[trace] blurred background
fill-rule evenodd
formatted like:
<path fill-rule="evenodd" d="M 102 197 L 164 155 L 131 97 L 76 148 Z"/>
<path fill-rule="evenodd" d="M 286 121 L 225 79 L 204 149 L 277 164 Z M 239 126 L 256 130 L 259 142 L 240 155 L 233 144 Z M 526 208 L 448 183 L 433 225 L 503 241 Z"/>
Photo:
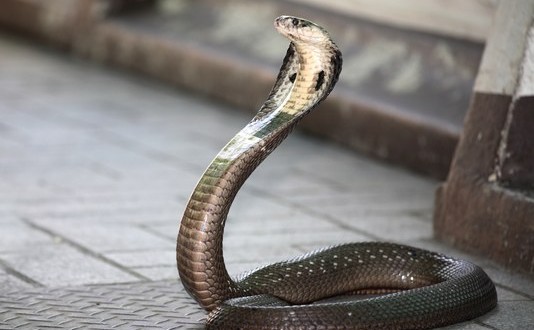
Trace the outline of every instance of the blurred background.
<path fill-rule="evenodd" d="M 272 29 L 273 18 L 281 14 L 307 17 L 326 26 L 343 52 L 344 64 L 341 80 L 332 96 L 323 106 L 331 110 L 316 112 L 304 122 L 303 129 L 360 151 L 412 169 L 439 179 L 446 177 L 460 132 L 486 39 L 498 1 L 492 0 L 445 1 L 441 0 L 421 1 L 324 1 L 304 0 L 280 1 L 234 1 L 140 0 L 136 1 L 102 0 L 50 1 L 11 0 L 3 2 L 0 21 L 6 28 L 31 35 L 81 57 L 100 63 L 124 68 L 147 75 L 249 111 L 255 111 L 264 100 L 281 63 L 288 42 Z"/>

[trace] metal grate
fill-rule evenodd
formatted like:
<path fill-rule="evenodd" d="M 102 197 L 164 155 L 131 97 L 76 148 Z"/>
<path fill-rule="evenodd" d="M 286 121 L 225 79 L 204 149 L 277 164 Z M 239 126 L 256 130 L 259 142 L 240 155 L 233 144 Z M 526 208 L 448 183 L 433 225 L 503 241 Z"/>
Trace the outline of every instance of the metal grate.
<path fill-rule="evenodd" d="M 0 329 L 41 329 L 45 328 L 92 329 L 130 329 L 134 328 L 151 329 L 201 329 L 206 313 L 188 295 L 180 284 L 174 281 L 160 281 L 155 282 L 101 286 L 96 287 L 88 286 L 72 288 L 59 288 L 53 289 L 43 288 L 0 295 Z"/>

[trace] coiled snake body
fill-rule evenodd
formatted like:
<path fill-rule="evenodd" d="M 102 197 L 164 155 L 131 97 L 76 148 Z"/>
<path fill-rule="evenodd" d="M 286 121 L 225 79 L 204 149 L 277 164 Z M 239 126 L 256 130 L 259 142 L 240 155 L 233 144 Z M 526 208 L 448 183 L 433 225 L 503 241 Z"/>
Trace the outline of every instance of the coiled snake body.
<path fill-rule="evenodd" d="M 188 203 L 182 220 L 177 243 L 177 263 L 181 281 L 188 292 L 202 307 L 211 312 L 208 317 L 207 328 L 222 329 L 421 329 L 456 323 L 482 315 L 496 306 L 497 297 L 494 285 L 487 275 L 478 266 L 435 253 L 406 246 L 388 243 L 354 243 L 337 246 L 308 254 L 299 258 L 266 266 L 234 280 L 227 274 L 222 253 L 222 240 L 225 222 L 231 204 L 239 189 L 251 173 L 290 132 L 299 120 L 327 96 L 333 88 L 341 70 L 341 53 L 323 28 L 303 19 L 281 16 L 274 21 L 276 29 L 291 41 L 281 69 L 270 95 L 255 117 L 221 150 L 202 176 Z M 349 298 L 336 302 L 320 300 L 341 295 L 353 295 L 360 293 L 390 293 L 381 296 L 364 299 Z"/>

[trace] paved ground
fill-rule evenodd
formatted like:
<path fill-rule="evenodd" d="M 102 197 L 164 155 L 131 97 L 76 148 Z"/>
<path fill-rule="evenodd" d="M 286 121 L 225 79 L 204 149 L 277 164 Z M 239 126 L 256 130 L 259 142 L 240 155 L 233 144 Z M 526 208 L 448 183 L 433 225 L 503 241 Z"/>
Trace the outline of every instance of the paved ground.
<path fill-rule="evenodd" d="M 181 289 L 175 268 L 174 248 L 179 219 L 187 198 L 203 169 L 221 146 L 248 121 L 250 116 L 149 81 L 75 61 L 0 35 L 0 226 L 0 329 L 21 328 L 198 328 L 204 315 Z M 497 284 L 500 301 L 497 309 L 478 320 L 454 327 L 458 329 L 525 329 L 534 324 L 534 282 L 516 274 L 512 274 L 485 260 L 466 255 L 435 242 L 432 238 L 432 200 L 436 182 L 360 157 L 330 144 L 296 133 L 282 145 L 251 178 L 238 197 L 227 227 L 225 251 L 230 271 L 235 273 L 321 246 L 349 241 L 374 240 L 397 241 L 444 252 L 472 260 L 483 266 Z"/>

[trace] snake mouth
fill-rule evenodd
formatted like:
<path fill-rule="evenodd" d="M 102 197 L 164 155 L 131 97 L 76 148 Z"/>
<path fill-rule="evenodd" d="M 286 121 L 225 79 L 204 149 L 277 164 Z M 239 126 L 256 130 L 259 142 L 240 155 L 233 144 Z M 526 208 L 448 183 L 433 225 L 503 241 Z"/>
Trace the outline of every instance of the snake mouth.
<path fill-rule="evenodd" d="M 286 22 L 286 20 L 290 17 L 286 16 L 280 16 L 276 18 L 274 22 L 274 25 L 277 31 L 281 34 L 289 38 L 288 32 L 288 28 Z"/>

